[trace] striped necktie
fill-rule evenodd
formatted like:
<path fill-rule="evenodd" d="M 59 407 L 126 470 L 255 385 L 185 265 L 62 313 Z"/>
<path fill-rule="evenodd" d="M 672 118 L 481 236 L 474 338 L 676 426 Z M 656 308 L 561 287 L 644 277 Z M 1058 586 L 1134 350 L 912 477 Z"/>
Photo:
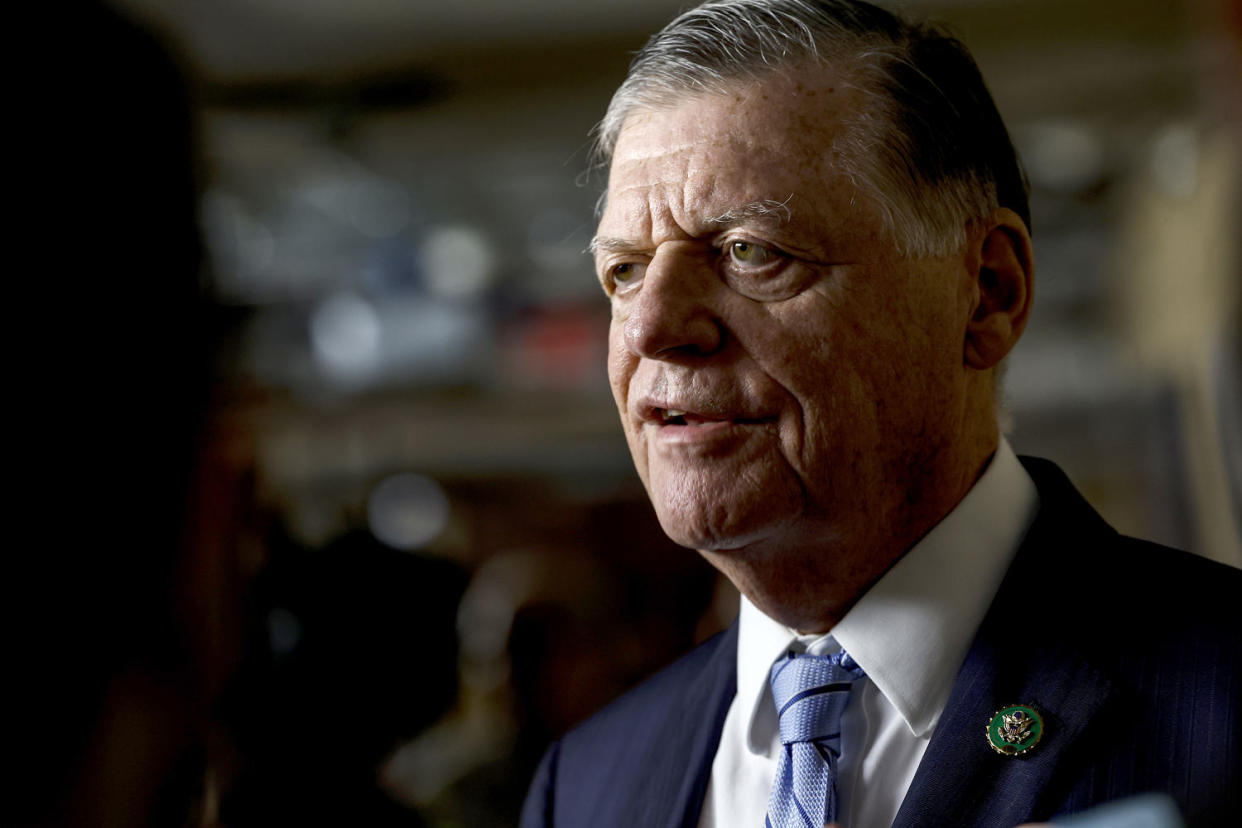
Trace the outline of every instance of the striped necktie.
<path fill-rule="evenodd" d="M 789 653 L 772 666 L 770 681 L 778 712 L 782 749 L 768 807 L 766 828 L 819 828 L 837 819 L 837 760 L 840 754 L 840 721 L 853 683 L 865 674 L 847 653 L 842 651 L 828 656 L 817 656 Z"/>

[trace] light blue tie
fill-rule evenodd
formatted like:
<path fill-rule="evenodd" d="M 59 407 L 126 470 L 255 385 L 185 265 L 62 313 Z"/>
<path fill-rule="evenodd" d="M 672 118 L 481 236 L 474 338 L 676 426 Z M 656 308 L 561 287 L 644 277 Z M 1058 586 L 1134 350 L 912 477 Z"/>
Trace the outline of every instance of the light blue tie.
<path fill-rule="evenodd" d="M 840 754 L 840 722 L 853 683 L 865 674 L 847 653 L 842 651 L 828 656 L 817 656 L 789 653 L 772 667 L 770 681 L 778 712 L 781 741 L 784 749 L 779 759 L 765 822 L 766 828 L 820 828 L 837 819 L 837 760 Z"/>

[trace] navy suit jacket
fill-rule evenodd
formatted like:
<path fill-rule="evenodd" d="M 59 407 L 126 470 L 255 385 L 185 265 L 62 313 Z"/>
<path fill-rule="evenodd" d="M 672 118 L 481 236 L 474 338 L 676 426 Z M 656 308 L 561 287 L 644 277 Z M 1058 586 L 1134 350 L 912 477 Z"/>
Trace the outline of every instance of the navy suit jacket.
<path fill-rule="evenodd" d="M 1189 554 L 1120 535 L 1098 516 L 1052 463 L 1023 458 L 1041 497 L 1039 510 L 961 666 L 949 700 L 893 825 L 898 826 L 1012 826 L 1074 812 L 1135 793 L 1160 790 L 1174 797 L 1190 827 L 1239 824 L 1242 756 L 1242 610 L 1242 572 Z M 522 827 L 593 828 L 697 825 L 724 719 L 735 690 L 736 624 L 613 703 L 550 747 L 536 773 L 522 815 Z M 1030 703 L 1046 720 L 1043 739 L 1028 755 L 1007 758 L 990 750 L 984 729 L 998 708 Z"/>

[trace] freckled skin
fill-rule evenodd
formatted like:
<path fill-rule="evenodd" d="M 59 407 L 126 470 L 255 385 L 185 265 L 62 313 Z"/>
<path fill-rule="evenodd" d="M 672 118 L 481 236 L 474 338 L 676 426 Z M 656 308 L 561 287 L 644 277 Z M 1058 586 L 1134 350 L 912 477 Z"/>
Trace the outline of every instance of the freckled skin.
<path fill-rule="evenodd" d="M 889 566 L 959 502 L 997 445 L 990 367 L 966 364 L 968 327 L 980 301 L 969 254 L 909 261 L 899 256 L 866 195 L 833 166 L 832 138 L 857 99 L 850 88 L 835 93 L 830 72 L 826 78 L 790 81 L 777 77 L 738 88 L 735 95 L 690 97 L 671 107 L 631 112 L 616 144 L 599 238 L 626 240 L 626 249 L 597 252 L 597 269 L 611 294 L 609 377 L 632 456 L 664 529 L 677 543 L 699 550 L 767 614 L 803 631 L 827 631 Z M 688 445 L 668 442 L 641 407 L 652 398 L 734 422 L 718 440 Z M 786 204 L 789 220 L 749 220 L 724 230 L 709 219 L 765 199 Z M 752 273 L 729 260 L 729 244 L 737 238 L 782 253 L 774 267 Z M 610 284 L 608 275 L 617 264 L 625 285 Z"/>

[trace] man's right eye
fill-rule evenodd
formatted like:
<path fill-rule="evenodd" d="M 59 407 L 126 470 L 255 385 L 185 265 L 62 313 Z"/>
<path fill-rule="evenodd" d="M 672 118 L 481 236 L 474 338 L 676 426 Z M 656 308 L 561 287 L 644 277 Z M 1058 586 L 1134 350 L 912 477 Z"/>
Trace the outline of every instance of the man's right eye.
<path fill-rule="evenodd" d="M 632 262 L 618 263 L 611 267 L 608 274 L 611 282 L 620 290 L 635 284 L 641 280 L 645 272 L 646 264 Z"/>

